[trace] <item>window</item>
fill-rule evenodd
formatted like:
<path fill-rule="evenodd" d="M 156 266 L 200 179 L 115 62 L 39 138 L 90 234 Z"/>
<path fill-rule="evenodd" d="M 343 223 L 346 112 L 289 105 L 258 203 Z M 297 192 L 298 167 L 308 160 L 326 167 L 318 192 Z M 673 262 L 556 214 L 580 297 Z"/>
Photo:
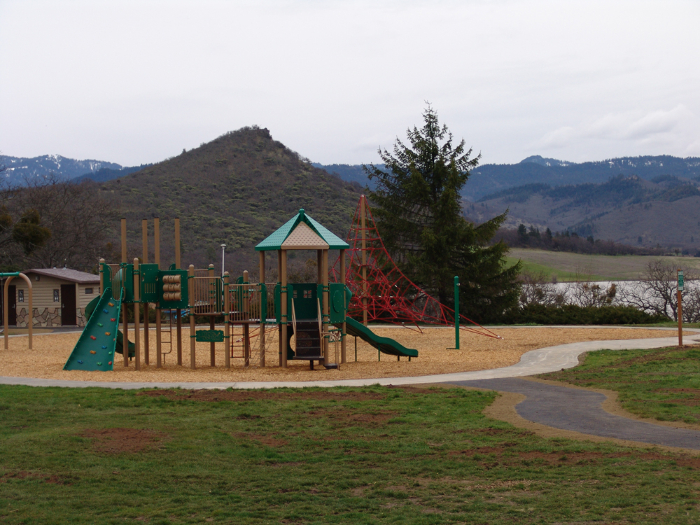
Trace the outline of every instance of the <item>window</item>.
<path fill-rule="evenodd" d="M 54 289 L 53 292 L 53 302 L 60 302 L 59 290 L 58 289 Z"/>
<path fill-rule="evenodd" d="M 304 290 L 303 297 L 305 299 L 311 299 L 313 298 L 312 294 L 312 290 Z"/>
<path fill-rule="evenodd" d="M 24 302 L 24 290 L 20 289 L 19 291 L 18 289 L 18 302 Z"/>
<path fill-rule="evenodd" d="M 85 293 L 86 295 L 90 295 L 93 294 L 93 288 L 85 288 Z"/>

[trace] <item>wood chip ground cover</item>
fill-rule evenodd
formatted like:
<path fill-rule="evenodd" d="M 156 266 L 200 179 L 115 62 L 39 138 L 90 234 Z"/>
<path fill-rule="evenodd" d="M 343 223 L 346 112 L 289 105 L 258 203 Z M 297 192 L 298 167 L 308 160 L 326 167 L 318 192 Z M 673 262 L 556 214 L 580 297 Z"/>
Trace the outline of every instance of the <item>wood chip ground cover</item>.
<path fill-rule="evenodd" d="M 381 327 L 375 329 L 378 334 L 395 339 L 407 347 L 419 349 L 419 357 L 409 362 L 405 358 L 398 362 L 395 357 L 383 355 L 379 363 L 376 349 L 358 338 L 358 361 L 355 362 L 354 338 L 350 337 L 347 346 L 348 363 L 335 370 L 325 370 L 322 366 L 311 372 L 306 361 L 291 361 L 287 369 L 278 368 L 276 335 L 268 338 L 267 367 L 261 369 L 254 360 L 251 367 L 245 368 L 241 359 L 232 359 L 232 369 L 225 370 L 223 345 L 219 344 L 215 355 L 217 367 L 210 367 L 210 349 L 208 343 L 197 343 L 196 352 L 197 369 L 190 370 L 189 329 L 183 328 L 183 367 L 176 364 L 175 351 L 165 357 L 165 366 L 161 369 L 155 369 L 155 330 L 150 331 L 151 366 L 142 365 L 142 371 L 136 372 L 132 363 L 128 368 L 124 367 L 121 355 L 117 355 L 113 372 L 64 371 L 63 367 L 79 337 L 78 333 L 51 334 L 34 337 L 34 350 L 27 350 L 27 338 L 11 338 L 9 351 L 0 348 L 0 375 L 5 376 L 94 381 L 192 382 L 277 381 L 300 381 L 414 376 L 480 370 L 509 366 L 518 362 L 523 354 L 537 348 L 582 341 L 654 338 L 674 336 L 672 331 L 624 328 L 558 328 L 536 327 L 508 328 L 496 330 L 504 339 L 496 339 L 464 332 L 460 339 L 461 350 L 449 350 L 454 344 L 454 330 L 447 328 L 429 328 L 420 333 L 410 329 Z M 134 334 L 131 330 L 129 338 L 134 340 Z"/>
<path fill-rule="evenodd" d="M 191 390 L 154 390 L 134 391 L 0 386 L 0 523 L 120 523 L 137 520 L 152 523 L 360 523 L 444 524 L 451 523 L 696 523 L 700 521 L 700 457 L 558 438 L 546 439 L 483 416 L 482 411 L 495 399 L 496 393 L 453 388 L 394 388 L 276 389 L 262 396 L 257 392 L 237 391 L 232 397 L 215 399 Z"/>

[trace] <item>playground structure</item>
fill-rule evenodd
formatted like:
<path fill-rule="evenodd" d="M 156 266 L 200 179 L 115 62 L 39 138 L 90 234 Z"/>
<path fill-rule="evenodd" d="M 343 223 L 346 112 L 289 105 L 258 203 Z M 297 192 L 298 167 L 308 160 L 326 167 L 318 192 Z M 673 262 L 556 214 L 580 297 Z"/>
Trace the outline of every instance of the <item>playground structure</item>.
<path fill-rule="evenodd" d="M 279 367 L 287 367 L 288 360 L 308 360 L 312 370 L 316 360 L 329 370 L 347 362 L 346 337 L 348 333 L 366 341 L 382 353 L 410 358 L 418 356 L 418 351 L 406 348 L 394 340 L 378 336 L 346 315 L 353 294 L 342 279 L 340 283 L 329 283 L 328 254 L 330 249 L 340 249 L 342 261 L 347 244 L 309 216 L 302 210 L 255 247 L 260 254 L 260 278 L 257 284 L 248 282 L 248 272 L 231 283 L 228 272 L 216 277 L 213 264 L 206 269 L 181 268 L 179 219 L 174 219 L 175 262 L 168 270 L 160 269 L 160 221 L 154 218 L 155 262 L 148 263 L 148 220 L 142 220 L 143 258 L 127 262 L 126 219 L 121 220 L 121 264 L 109 264 L 100 259 L 100 296 L 94 299 L 86 309 L 87 324 L 65 365 L 64 370 L 113 370 L 117 354 L 121 352 L 124 366 L 129 367 L 129 357 L 133 358 L 135 370 L 140 370 L 142 362 L 150 366 L 149 329 L 149 308 L 154 303 L 156 312 L 156 368 L 162 368 L 164 356 L 176 350 L 177 365 L 183 365 L 182 332 L 182 317 L 189 316 L 190 369 L 196 368 L 196 342 L 210 342 L 210 366 L 215 367 L 216 343 L 224 343 L 225 368 L 231 368 L 231 359 L 240 356 L 249 367 L 253 337 L 259 346 L 259 366 L 266 367 L 266 354 L 271 348 L 267 333 L 277 327 Z M 317 252 L 318 274 L 317 283 L 287 283 L 287 254 L 288 250 L 313 250 Z M 265 283 L 265 254 L 277 250 L 279 283 Z M 236 357 L 232 329 L 241 326 L 242 355 Z M 134 307 L 134 343 L 125 336 L 129 333 L 128 307 Z M 209 317 L 209 329 L 197 329 L 196 317 Z M 223 318 L 224 330 L 215 330 L 215 318 Z M 163 326 L 163 312 L 170 313 L 168 327 Z M 141 345 L 141 311 L 145 336 Z M 173 311 L 176 329 L 173 334 Z M 336 353 L 330 352 L 332 343 Z"/>
<path fill-rule="evenodd" d="M 28 349 L 32 350 L 32 342 L 33 324 L 32 320 L 33 304 L 33 287 L 30 279 L 24 273 L 18 272 L 11 272 L 7 273 L 0 273 L 0 279 L 6 279 L 3 289 L 3 324 L 4 346 L 5 350 L 9 350 L 9 286 L 14 277 L 21 277 L 27 283 L 29 292 L 28 295 L 28 312 L 30 313 L 29 322 L 27 323 L 28 339 Z"/>
<path fill-rule="evenodd" d="M 359 201 L 347 239 L 350 247 L 347 251 L 348 264 L 343 253 L 334 266 L 333 271 L 334 280 L 348 283 L 352 296 L 348 311 L 349 318 L 362 318 L 362 324 L 366 327 L 369 322 L 391 323 L 420 330 L 419 323 L 456 327 L 456 346 L 459 347 L 459 330 L 495 338 L 499 336 L 443 304 L 416 285 L 402 273 L 387 251 L 379 233 L 366 198 L 363 194 Z M 458 281 L 455 280 L 455 303 L 458 308 Z"/>

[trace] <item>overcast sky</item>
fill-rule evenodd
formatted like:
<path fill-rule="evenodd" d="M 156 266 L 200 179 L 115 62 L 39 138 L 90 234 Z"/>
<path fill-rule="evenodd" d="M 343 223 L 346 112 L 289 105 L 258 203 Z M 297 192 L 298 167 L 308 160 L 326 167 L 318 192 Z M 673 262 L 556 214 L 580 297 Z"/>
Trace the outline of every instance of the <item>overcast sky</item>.
<path fill-rule="evenodd" d="M 481 163 L 512 163 L 534 154 L 577 162 L 623 156 L 652 155 L 700 156 L 700 1 L 529 0 L 395 1 L 146 1 L 63 1 L 0 0 L 0 153 L 28 157 L 52 153 L 79 159 L 89 158 L 133 165 L 159 161 L 246 125 L 267 127 L 275 139 L 314 161 L 327 164 L 377 162 L 377 147 L 390 148 L 409 126 L 418 125 L 427 100 L 454 134 L 483 155 Z"/>

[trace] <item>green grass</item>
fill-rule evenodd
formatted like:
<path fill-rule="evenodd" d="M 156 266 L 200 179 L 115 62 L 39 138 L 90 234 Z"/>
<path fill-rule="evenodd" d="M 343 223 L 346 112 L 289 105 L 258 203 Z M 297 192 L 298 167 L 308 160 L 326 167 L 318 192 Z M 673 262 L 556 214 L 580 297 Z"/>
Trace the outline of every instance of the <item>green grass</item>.
<path fill-rule="evenodd" d="M 563 381 L 580 386 L 616 390 L 619 394 L 619 399 L 625 409 L 642 417 L 653 418 L 664 421 L 682 421 L 695 424 L 700 423 L 700 349 L 671 347 L 662 349 L 613 351 L 607 350 L 594 352 L 587 355 L 583 364 L 575 368 L 541 376 L 548 379 Z"/>
<path fill-rule="evenodd" d="M 515 264 L 519 259 L 523 261 L 524 268 L 534 273 L 544 273 L 547 278 L 554 276 L 560 281 L 574 281 L 580 279 L 588 279 L 596 281 L 623 280 L 636 280 L 642 278 L 648 263 L 659 259 L 667 263 L 700 270 L 700 258 L 693 257 L 623 256 L 592 255 L 519 248 L 512 248 L 507 259 L 509 264 Z"/>
<path fill-rule="evenodd" d="M 207 400 L 189 399 L 184 392 L 174 397 L 150 397 L 133 391 L 0 386 L 0 521 L 4 523 L 119 523 L 140 520 L 156 523 L 377 523 L 418 524 L 469 523 L 698 523 L 699 515 L 700 459 L 612 445 L 543 438 L 483 416 L 481 411 L 494 400 L 494 393 L 450 389 L 418 390 L 376 387 L 359 389 L 277 390 L 268 392 L 212 393 Z M 119 434 L 117 439 L 106 439 L 98 433 L 123 429 L 142 429 L 138 435 Z M 237 401 L 220 400 L 224 395 L 239 396 Z"/>

